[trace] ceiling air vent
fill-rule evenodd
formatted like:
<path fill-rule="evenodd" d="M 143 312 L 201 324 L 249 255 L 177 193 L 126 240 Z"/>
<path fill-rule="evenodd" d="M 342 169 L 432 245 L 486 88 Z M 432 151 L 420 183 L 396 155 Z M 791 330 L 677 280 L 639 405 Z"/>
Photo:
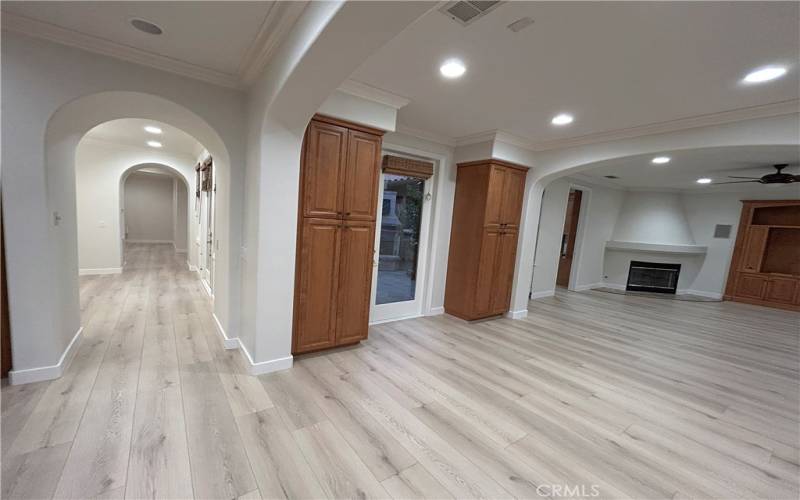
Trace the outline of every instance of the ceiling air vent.
<path fill-rule="evenodd" d="M 440 11 L 452 19 L 460 23 L 461 25 L 466 26 L 493 10 L 500 5 L 503 1 L 456 1 L 445 4 Z"/>
<path fill-rule="evenodd" d="M 603 177 L 610 179 L 618 179 L 619 177 L 615 175 L 606 175 Z"/>

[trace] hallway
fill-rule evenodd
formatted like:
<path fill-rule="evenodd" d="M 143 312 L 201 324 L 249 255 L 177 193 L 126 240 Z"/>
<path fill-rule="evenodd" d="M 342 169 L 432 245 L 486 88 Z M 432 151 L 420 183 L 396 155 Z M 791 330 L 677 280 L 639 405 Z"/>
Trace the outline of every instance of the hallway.
<path fill-rule="evenodd" d="M 224 351 L 214 329 L 209 300 L 196 274 L 187 270 L 184 254 L 175 254 L 171 244 L 130 244 L 127 248 L 124 274 L 81 277 L 81 304 L 84 335 L 80 349 L 64 377 L 52 382 L 3 387 L 3 498 L 84 498 L 96 496 L 123 498 L 166 497 L 231 498 L 257 489 L 241 441 L 233 417 L 273 406 L 257 379 L 245 374 L 238 351 Z"/>

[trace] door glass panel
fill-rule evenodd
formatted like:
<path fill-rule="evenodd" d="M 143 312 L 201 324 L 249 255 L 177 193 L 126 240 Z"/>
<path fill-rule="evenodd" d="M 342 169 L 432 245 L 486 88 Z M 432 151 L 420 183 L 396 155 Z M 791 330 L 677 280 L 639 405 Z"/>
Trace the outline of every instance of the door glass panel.
<path fill-rule="evenodd" d="M 417 263 L 425 179 L 389 174 L 384 174 L 383 179 L 384 186 L 382 202 L 376 304 L 383 304 L 415 300 Z"/>

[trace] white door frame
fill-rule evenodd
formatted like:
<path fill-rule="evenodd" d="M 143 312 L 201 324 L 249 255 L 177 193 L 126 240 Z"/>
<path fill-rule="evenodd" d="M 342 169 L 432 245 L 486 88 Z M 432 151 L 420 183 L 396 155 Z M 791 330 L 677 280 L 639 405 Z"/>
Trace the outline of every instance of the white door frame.
<path fill-rule="evenodd" d="M 376 300 L 380 235 L 380 220 L 382 211 L 383 191 L 383 172 L 380 177 L 374 249 L 370 315 L 370 324 L 375 324 L 417 317 L 430 314 L 433 281 L 432 276 L 432 261 L 431 257 L 434 253 L 434 211 L 438 171 L 444 160 L 443 156 L 412 148 L 384 143 L 382 153 L 434 162 L 434 175 L 424 182 L 423 212 L 420 224 L 420 240 L 418 248 L 415 299 L 411 301 L 377 305 Z"/>

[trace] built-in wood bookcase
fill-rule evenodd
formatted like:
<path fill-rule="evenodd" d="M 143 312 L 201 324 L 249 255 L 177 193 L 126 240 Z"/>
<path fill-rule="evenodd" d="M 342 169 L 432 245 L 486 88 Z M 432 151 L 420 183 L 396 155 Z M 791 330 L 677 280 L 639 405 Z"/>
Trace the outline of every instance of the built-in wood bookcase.
<path fill-rule="evenodd" d="M 473 320 L 500 315 L 508 311 L 514 274 L 519 229 L 527 169 L 507 162 L 493 159 L 459 164 L 453 214 L 444 307 L 447 313 L 468 320 Z"/>
<path fill-rule="evenodd" d="M 744 200 L 743 207 L 724 299 L 800 311 L 800 200 Z"/>
<path fill-rule="evenodd" d="M 374 239 L 381 154 L 382 132 L 355 124 L 317 115 L 307 128 L 301 162 L 300 204 L 299 211 L 292 353 L 296 354 L 354 343 L 367 338 L 372 276 Z"/>

